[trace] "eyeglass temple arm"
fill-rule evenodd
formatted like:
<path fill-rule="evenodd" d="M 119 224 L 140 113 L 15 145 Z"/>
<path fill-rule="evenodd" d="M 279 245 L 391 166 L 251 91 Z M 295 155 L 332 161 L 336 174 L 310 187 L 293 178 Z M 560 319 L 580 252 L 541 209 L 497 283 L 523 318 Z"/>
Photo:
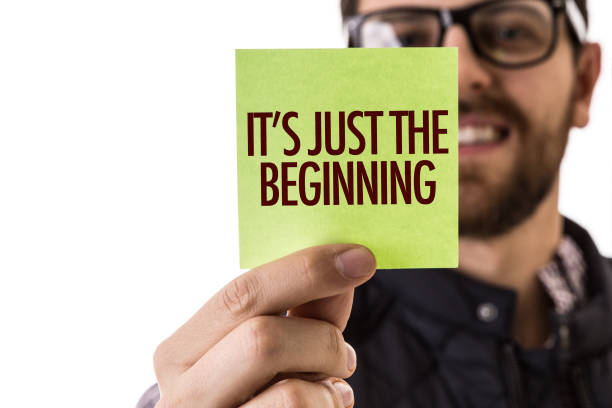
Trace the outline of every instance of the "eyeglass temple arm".
<path fill-rule="evenodd" d="M 586 20 L 575 1 L 576 0 L 565 0 L 565 7 L 566 13 L 571 24 L 580 43 L 586 42 L 587 38 L 587 27 Z M 563 1 L 556 0 L 555 3 L 557 5 L 563 5 Z"/>

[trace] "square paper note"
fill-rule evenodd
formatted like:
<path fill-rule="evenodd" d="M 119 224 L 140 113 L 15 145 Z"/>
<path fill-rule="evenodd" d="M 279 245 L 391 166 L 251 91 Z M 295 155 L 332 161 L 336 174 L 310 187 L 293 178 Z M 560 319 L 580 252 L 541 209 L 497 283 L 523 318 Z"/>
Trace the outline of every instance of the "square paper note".
<path fill-rule="evenodd" d="M 458 185 L 457 136 L 458 114 L 457 55 L 456 48 L 401 49 L 236 50 L 237 123 L 240 262 L 242 268 L 250 268 L 308 246 L 342 242 L 363 244 L 374 252 L 379 268 L 456 267 L 458 260 Z"/>

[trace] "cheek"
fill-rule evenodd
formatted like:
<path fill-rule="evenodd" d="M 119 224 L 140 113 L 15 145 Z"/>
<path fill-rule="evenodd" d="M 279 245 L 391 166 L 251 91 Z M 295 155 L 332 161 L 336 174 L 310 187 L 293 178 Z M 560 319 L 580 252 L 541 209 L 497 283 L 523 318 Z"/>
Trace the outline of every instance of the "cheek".
<path fill-rule="evenodd" d="M 505 71 L 499 76 L 500 84 L 506 93 L 517 105 L 528 120 L 532 129 L 553 130 L 561 123 L 566 123 L 567 107 L 572 97 L 574 79 L 573 64 L 570 50 L 562 50 L 566 52 L 557 52 L 548 60 L 541 64 L 529 68 Z"/>

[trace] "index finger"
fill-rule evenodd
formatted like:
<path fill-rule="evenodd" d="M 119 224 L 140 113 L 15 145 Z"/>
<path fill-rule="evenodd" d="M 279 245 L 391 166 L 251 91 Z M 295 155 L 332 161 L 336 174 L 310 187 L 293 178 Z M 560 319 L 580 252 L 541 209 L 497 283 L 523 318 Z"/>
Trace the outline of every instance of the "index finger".
<path fill-rule="evenodd" d="M 368 280 L 375 272 L 375 260 L 373 255 L 366 247 L 349 244 L 334 244 L 308 248 L 255 268 L 236 278 L 217 293 L 188 321 L 159 347 L 171 354 L 172 363 L 187 367 L 191 366 L 212 346 L 243 321 L 259 315 L 271 315 L 281 313 L 293 307 L 318 299 L 328 298 L 349 291 Z"/>

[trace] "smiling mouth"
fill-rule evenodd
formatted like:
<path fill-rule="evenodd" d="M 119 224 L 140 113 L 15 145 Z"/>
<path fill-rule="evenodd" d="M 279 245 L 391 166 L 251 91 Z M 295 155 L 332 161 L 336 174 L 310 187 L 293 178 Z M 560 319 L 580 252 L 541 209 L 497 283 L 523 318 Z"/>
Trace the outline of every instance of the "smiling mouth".
<path fill-rule="evenodd" d="M 502 142 L 507 139 L 510 134 L 510 130 L 508 127 L 491 125 L 486 125 L 469 125 L 461 127 L 458 132 L 458 139 L 459 147 L 478 146 L 494 145 Z"/>

